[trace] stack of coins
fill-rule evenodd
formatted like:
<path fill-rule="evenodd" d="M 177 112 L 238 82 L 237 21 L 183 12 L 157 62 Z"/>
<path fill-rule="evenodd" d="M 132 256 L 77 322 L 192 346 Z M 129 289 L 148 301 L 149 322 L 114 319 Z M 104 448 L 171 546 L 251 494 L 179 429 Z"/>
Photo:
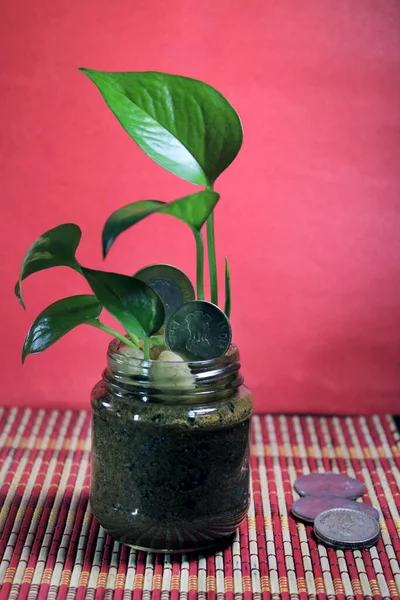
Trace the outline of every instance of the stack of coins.
<path fill-rule="evenodd" d="M 318 542 L 340 549 L 351 549 L 368 548 L 376 543 L 380 536 L 379 513 L 371 504 L 354 501 L 364 493 L 365 489 L 362 483 L 358 480 L 343 474 L 331 473 L 314 473 L 298 478 L 294 484 L 294 488 L 301 497 L 293 503 L 291 510 L 295 517 L 314 524 L 314 532 Z"/>
<path fill-rule="evenodd" d="M 206 301 L 196 300 L 193 287 L 186 274 L 171 265 L 161 264 L 155 264 L 144 268 L 137 272 L 134 276 L 149 285 L 160 296 L 165 308 L 166 321 L 162 330 L 167 348 L 187 361 L 211 360 L 225 355 L 231 345 L 232 333 L 230 323 L 225 313 L 214 304 Z"/>

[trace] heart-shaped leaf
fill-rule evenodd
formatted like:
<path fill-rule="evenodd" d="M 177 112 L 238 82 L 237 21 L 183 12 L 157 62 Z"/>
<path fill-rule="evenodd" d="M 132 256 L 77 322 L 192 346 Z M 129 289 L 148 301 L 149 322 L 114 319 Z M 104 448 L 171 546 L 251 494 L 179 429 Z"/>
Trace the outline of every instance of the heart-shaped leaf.
<path fill-rule="evenodd" d="M 163 302 L 156 292 L 145 283 L 133 277 L 120 274 L 89 269 L 81 267 L 81 271 L 88 282 L 101 305 L 105 308 L 123 325 L 127 332 L 133 333 L 142 338 L 146 338 L 159 330 L 165 321 L 165 312 Z"/>
<path fill-rule="evenodd" d="M 67 223 L 56 227 L 48 231 L 38 238 L 29 248 L 24 257 L 21 268 L 19 280 L 15 287 L 15 293 L 23 307 L 25 308 L 22 296 L 21 282 L 33 273 L 56 266 L 68 266 L 80 272 L 80 267 L 75 257 L 76 250 L 79 244 L 81 237 L 81 230 L 76 224 Z"/>
<path fill-rule="evenodd" d="M 198 80 L 180 76 L 156 72 L 105 72 L 81 68 L 81 70 L 95 83 L 107 104 L 123 127 L 145 153 L 161 166 L 191 183 L 210 187 L 219 175 L 226 169 L 236 156 L 241 146 L 243 134 L 240 119 L 230 103 L 214 88 Z"/>
<path fill-rule="evenodd" d="M 108 219 L 103 229 L 102 237 L 103 251 L 104 258 L 117 237 L 124 231 L 148 216 L 155 213 L 161 213 L 174 216 L 189 225 L 194 232 L 199 232 L 218 201 L 219 197 L 217 193 L 209 191 L 202 191 L 176 200 L 169 203 L 153 200 L 138 201 L 127 205 L 114 212 Z"/>
<path fill-rule="evenodd" d="M 24 362 L 27 355 L 39 353 L 48 348 L 63 336 L 77 326 L 81 324 L 95 324 L 100 314 L 102 307 L 96 297 L 92 295 L 77 295 L 71 297 L 65 298 L 52 304 L 39 314 L 33 323 L 28 333 L 24 343 L 22 355 L 22 362 Z"/>

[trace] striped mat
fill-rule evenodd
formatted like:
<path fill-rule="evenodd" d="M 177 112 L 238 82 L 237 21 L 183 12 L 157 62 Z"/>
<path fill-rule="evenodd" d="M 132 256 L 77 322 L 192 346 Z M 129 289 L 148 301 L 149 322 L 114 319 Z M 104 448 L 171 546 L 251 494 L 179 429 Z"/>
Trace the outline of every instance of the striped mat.
<path fill-rule="evenodd" d="M 160 555 L 134 551 L 113 541 L 93 518 L 88 505 L 90 438 L 90 417 L 87 411 L 60 411 L 0 409 L 0 599 L 53 599 L 190 600 L 302 599 L 399 598 L 400 589 L 399 492 L 400 487 L 398 434 L 392 417 L 255 416 L 253 420 L 252 457 L 252 493 L 249 514 L 229 548 L 219 552 L 178 556 Z M 362 551 L 336 551 L 316 543 L 310 526 L 296 521 L 290 514 L 290 507 L 295 497 L 292 486 L 295 478 L 304 473 L 328 470 L 345 472 L 363 481 L 367 489 L 366 499 L 380 509 L 382 537 L 376 546 Z"/>

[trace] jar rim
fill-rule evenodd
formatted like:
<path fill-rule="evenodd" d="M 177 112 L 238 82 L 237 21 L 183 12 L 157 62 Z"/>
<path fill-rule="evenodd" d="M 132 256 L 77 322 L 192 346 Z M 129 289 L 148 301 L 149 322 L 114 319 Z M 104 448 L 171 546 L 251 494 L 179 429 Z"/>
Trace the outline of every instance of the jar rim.
<path fill-rule="evenodd" d="M 177 361 L 168 361 L 169 364 L 174 365 L 182 365 L 184 364 L 193 366 L 195 365 L 200 368 L 207 368 L 228 366 L 230 364 L 239 360 L 239 351 L 237 345 L 233 343 L 231 343 L 230 347 L 223 356 L 205 360 Z M 121 349 L 130 347 L 116 338 L 114 338 L 110 343 L 108 347 L 107 355 L 118 362 L 120 357 L 121 361 L 126 362 L 127 356 L 121 352 Z M 129 361 L 133 364 L 141 364 L 145 363 L 151 365 L 160 362 L 157 360 L 129 357 Z"/>
<path fill-rule="evenodd" d="M 243 382 L 243 377 L 240 372 L 240 358 L 237 346 L 232 344 L 224 356 L 204 361 L 165 361 L 137 358 L 126 353 L 127 345 L 118 340 L 113 340 L 109 346 L 107 356 L 107 367 L 103 374 L 103 378 L 108 388 L 114 395 L 123 396 L 134 396 L 145 401 L 159 401 L 171 403 L 201 403 L 228 396 L 241 386 Z"/>

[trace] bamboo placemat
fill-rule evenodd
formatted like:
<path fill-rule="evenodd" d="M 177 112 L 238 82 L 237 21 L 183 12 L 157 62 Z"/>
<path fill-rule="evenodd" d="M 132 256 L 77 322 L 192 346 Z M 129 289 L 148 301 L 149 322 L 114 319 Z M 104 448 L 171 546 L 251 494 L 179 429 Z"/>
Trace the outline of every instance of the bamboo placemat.
<path fill-rule="evenodd" d="M 253 422 L 252 455 L 252 493 L 249 514 L 229 548 L 215 553 L 177 556 L 149 554 L 134 551 L 113 541 L 92 517 L 88 503 L 90 440 L 90 415 L 85 411 L 57 411 L 0 409 L 0 600 L 32 599 L 183 600 L 317 599 L 400 598 L 400 541 L 399 537 L 400 473 L 399 437 L 392 417 L 255 416 Z M 368 492 L 364 498 L 380 509 L 382 537 L 376 546 L 362 551 L 337 551 L 317 544 L 312 534 L 312 528 L 297 521 L 290 515 L 290 507 L 296 496 L 291 487 L 297 476 L 304 473 L 329 470 L 347 473 L 363 481 Z"/>

